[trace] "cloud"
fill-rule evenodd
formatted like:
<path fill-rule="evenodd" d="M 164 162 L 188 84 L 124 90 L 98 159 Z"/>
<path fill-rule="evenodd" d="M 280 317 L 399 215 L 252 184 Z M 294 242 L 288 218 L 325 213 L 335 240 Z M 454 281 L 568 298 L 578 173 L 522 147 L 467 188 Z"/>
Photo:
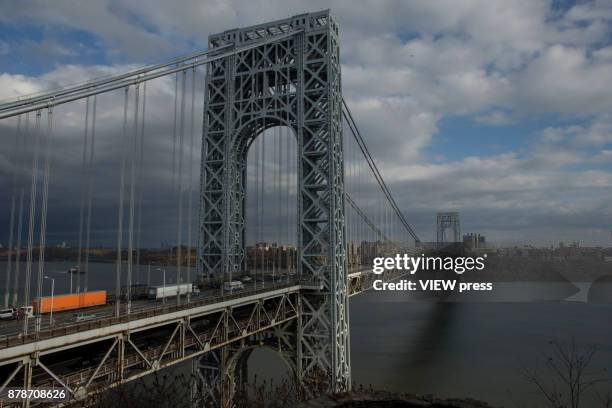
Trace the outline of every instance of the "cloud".
<path fill-rule="evenodd" d="M 9 44 L 5 42 L 0 40 L 0 55 L 6 55 L 9 53 L 10 49 L 10 48 Z"/>
<path fill-rule="evenodd" d="M 494 111 L 489 114 L 481 115 L 475 117 L 475 122 L 478 123 L 487 125 L 498 126 L 507 125 L 516 123 L 516 121 L 510 117 L 503 111 Z"/>
<path fill-rule="evenodd" d="M 591 121 L 587 126 L 573 125 L 562 127 L 547 127 L 542 132 L 541 138 L 543 142 L 556 144 L 565 143 L 571 145 L 572 148 L 601 147 L 607 145 L 612 144 L 612 118 L 607 114 L 599 116 Z"/>
<path fill-rule="evenodd" d="M 314 0 L 306 11 L 302 1 L 187 0 L 178 4 L 160 0 L 127 2 L 103 0 L 94 3 L 59 0 L 51 8 L 36 0 L 23 0 L 19 6 L 0 4 L 0 21 L 9 26 L 23 23 L 48 27 L 42 43 L 59 55 L 78 49 L 67 42 L 50 42 L 55 31 L 70 30 L 91 34 L 105 51 L 109 63 L 87 66 L 76 64 L 58 66 L 41 76 L 0 74 L 0 100 L 118 72 L 147 61 L 158 60 L 206 47 L 208 34 L 330 6 L 341 27 L 343 91 L 378 164 L 406 213 L 425 234 L 432 229 L 430 220 L 435 209 L 460 208 L 466 225 L 480 226 L 485 231 L 535 231 L 531 236 L 547 239 L 542 232 L 555 223 L 568 234 L 574 224 L 576 234 L 599 229 L 604 222 L 612 223 L 606 203 L 610 201 L 610 170 L 607 166 L 611 142 L 612 76 L 612 19 L 610 2 L 598 1 L 560 7 L 551 1 L 445 0 L 433 2 L 380 1 Z M 492 155 L 464 152 L 464 157 L 436 152 L 436 163 L 429 163 L 430 150 L 440 132 L 440 119 L 451 121 L 460 116 L 478 124 L 497 126 L 512 124 L 522 133 L 522 124 L 543 119 L 548 124 L 526 143 Z M 100 98 L 100 141 L 109 143 L 100 147 L 99 165 L 109 170 L 100 185 L 101 213 L 112 215 L 122 117 L 121 94 L 117 93 L 111 98 Z M 166 163 L 172 147 L 173 80 L 167 78 L 148 90 L 152 102 L 148 105 L 147 126 L 150 132 L 150 163 Z M 84 105 L 75 105 L 62 113 L 65 141 L 57 142 L 78 169 L 82 134 Z M 159 220 L 175 208 L 168 187 L 171 177 L 167 167 L 151 164 L 148 176 L 160 179 L 158 190 L 150 189 L 148 197 L 170 207 L 151 210 Z M 12 153 L 0 147 L 0 163 L 6 168 Z M 74 191 L 66 187 L 67 196 L 73 197 Z"/>

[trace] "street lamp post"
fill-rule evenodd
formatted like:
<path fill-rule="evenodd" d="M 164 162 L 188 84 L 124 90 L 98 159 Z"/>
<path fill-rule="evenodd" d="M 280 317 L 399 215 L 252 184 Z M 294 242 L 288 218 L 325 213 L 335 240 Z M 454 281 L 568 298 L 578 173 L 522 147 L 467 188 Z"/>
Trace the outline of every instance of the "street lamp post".
<path fill-rule="evenodd" d="M 50 328 L 53 324 L 53 318 L 54 298 L 54 283 L 55 279 L 48 276 L 44 276 L 45 279 L 47 279 L 51 280 L 51 302 L 50 315 L 49 322 Z"/>
<path fill-rule="evenodd" d="M 166 287 L 166 274 L 165 269 L 158 268 L 155 270 L 161 271 L 163 274 L 163 294 L 162 301 L 165 305 L 166 301 L 166 295 L 165 291 Z"/>

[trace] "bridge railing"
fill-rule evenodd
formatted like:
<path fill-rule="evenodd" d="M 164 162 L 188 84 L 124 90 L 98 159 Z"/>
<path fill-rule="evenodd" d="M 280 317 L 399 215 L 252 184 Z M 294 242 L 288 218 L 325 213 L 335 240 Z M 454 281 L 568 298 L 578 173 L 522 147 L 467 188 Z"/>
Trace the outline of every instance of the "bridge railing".
<path fill-rule="evenodd" d="M 157 306 L 141 310 L 115 317 L 106 317 L 94 319 L 79 323 L 67 323 L 61 326 L 57 326 L 34 333 L 27 334 L 17 333 L 13 335 L 6 335 L 0 342 L 0 349 L 17 346 L 47 339 L 110 326 L 114 325 L 189 309 L 258 294 L 289 287 L 297 285 L 302 285 L 317 286 L 314 280 L 306 278 L 292 280 L 286 283 L 273 283 L 265 288 L 242 291 L 230 294 L 213 296 L 203 299 L 180 304 Z"/>

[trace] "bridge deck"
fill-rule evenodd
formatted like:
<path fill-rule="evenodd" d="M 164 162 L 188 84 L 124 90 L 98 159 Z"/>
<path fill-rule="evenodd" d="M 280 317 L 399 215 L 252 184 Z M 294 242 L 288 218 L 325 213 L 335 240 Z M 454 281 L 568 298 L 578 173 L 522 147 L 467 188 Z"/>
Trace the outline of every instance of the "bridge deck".
<path fill-rule="evenodd" d="M 318 291 L 319 287 L 310 282 L 294 282 L 284 284 L 272 284 L 265 288 L 238 292 L 221 296 L 211 296 L 204 299 L 192 301 L 188 303 L 168 305 L 157 305 L 140 309 L 117 317 L 108 317 L 90 320 L 85 322 L 68 324 L 25 335 L 18 333 L 6 336 L 0 341 L 0 349 L 2 353 L 0 365 L 10 361 L 16 357 L 37 352 L 43 352 L 48 349 L 55 349 L 59 346 L 77 342 L 82 343 L 92 339 L 99 339 L 117 332 L 138 330 L 147 327 L 161 324 L 188 316 L 195 316 L 212 312 L 229 307 L 234 307 L 250 303 L 271 296 L 275 296 L 281 293 L 291 293 L 306 289 Z"/>
<path fill-rule="evenodd" d="M 145 306 L 118 317 L 107 317 L 80 323 L 71 322 L 63 326 L 51 328 L 24 336 L 17 334 L 7 336 L 0 342 L 0 369 L 10 377 L 1 379 L 0 384 L 16 387 L 50 387 L 60 385 L 67 388 L 73 397 L 80 398 L 195 357 L 254 335 L 258 336 L 290 323 L 298 317 L 300 292 L 320 291 L 320 284 L 309 280 L 295 280 L 285 283 L 267 284 L 266 288 L 247 290 L 221 296 L 209 296 L 181 304 Z M 371 280 L 380 278 L 365 269 L 349 273 L 350 294 L 354 295 L 371 288 Z M 21 384 L 18 372 L 28 369 L 32 371 L 32 384 Z M 394 279 L 396 274 L 386 273 L 384 279 Z M 7 391 L 0 389 L 0 401 Z"/>

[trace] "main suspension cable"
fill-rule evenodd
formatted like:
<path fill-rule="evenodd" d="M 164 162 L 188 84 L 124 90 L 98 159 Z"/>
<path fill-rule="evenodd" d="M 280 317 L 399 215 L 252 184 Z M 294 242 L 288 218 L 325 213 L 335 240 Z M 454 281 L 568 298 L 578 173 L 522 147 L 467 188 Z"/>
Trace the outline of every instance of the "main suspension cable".
<path fill-rule="evenodd" d="M 360 133 L 349 108 L 345 100 L 342 100 L 343 106 L 343 115 L 348 124 L 350 129 L 362 152 L 375 178 L 382 190 L 384 195 L 391 205 L 405 228 L 415 241 L 415 245 L 420 245 L 420 240 L 406 220 L 396 203 L 378 169 Z"/>

